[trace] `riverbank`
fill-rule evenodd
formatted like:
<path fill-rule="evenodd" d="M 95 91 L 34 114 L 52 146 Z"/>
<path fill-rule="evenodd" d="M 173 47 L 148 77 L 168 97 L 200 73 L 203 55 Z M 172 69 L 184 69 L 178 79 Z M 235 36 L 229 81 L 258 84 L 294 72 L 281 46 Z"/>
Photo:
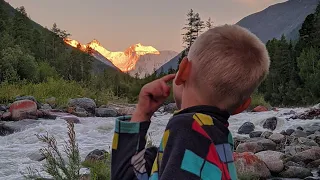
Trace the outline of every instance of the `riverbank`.
<path fill-rule="evenodd" d="M 319 169 L 320 153 L 319 145 L 320 141 L 320 120 L 318 116 L 311 116 L 317 114 L 317 106 L 313 109 L 307 108 L 298 108 L 292 109 L 284 108 L 270 110 L 270 109 L 259 106 L 260 112 L 246 112 L 236 115 L 230 117 L 230 130 L 235 138 L 234 151 L 235 161 L 240 179 L 267 179 L 272 177 L 310 179 L 311 177 L 315 180 Z M 71 99 L 68 103 L 67 107 L 63 109 L 54 109 L 53 99 L 43 104 L 36 103 L 31 97 L 20 97 L 20 99 L 6 107 L 6 112 L 10 112 L 10 107 L 16 103 L 27 102 L 28 106 L 31 104 L 33 111 L 36 104 L 36 112 L 42 111 L 50 114 L 49 119 L 44 119 L 45 116 L 29 119 L 10 121 L 3 121 L 0 123 L 2 128 L 1 133 L 7 127 L 11 128 L 12 133 L 8 133 L 4 136 L 0 136 L 0 164 L 2 168 L 0 170 L 0 177 L 9 180 L 23 179 L 19 172 L 25 172 L 28 167 L 40 170 L 44 161 L 38 151 L 43 146 L 34 134 L 47 134 L 54 136 L 57 140 L 58 145 L 62 150 L 64 142 L 67 138 L 67 121 L 75 123 L 76 140 L 79 145 L 80 156 L 83 161 L 89 153 L 96 149 L 103 150 L 109 152 L 112 141 L 115 117 L 123 115 L 131 115 L 135 107 L 135 104 L 111 104 L 103 105 L 99 107 L 95 106 L 92 99 L 86 98 Z M 148 134 L 154 145 L 159 145 L 165 127 L 175 108 L 174 104 L 170 104 L 162 107 L 154 114 Z M 17 111 L 23 114 L 19 117 L 25 117 L 31 114 L 25 114 L 26 107 L 23 111 Z M 87 173 L 88 169 L 82 168 L 81 173 Z"/>

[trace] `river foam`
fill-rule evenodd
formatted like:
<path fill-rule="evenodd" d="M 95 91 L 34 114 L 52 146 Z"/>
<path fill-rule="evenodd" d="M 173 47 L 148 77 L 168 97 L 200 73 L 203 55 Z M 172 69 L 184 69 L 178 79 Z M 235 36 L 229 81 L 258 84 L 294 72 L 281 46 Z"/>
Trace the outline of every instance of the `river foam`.
<path fill-rule="evenodd" d="M 59 119 L 55 120 L 40 120 L 28 126 L 22 131 L 6 136 L 0 138 L 0 180 L 17 180 L 24 179 L 20 172 L 26 172 L 27 168 L 30 167 L 40 169 L 43 162 L 32 161 L 28 156 L 33 153 L 38 152 L 39 148 L 43 147 L 43 144 L 39 142 L 35 134 L 42 134 L 47 132 L 56 138 L 59 146 L 62 151 L 62 146 L 67 138 L 67 124 L 65 120 Z M 114 118 L 105 118 L 92 117 L 88 118 L 80 118 L 80 124 L 75 124 L 76 136 L 82 160 L 85 158 L 88 153 L 95 149 L 104 149 L 109 151 L 111 146 L 114 126 Z M 282 115 L 291 110 L 298 112 L 302 112 L 306 109 L 281 109 L 277 112 L 273 111 L 258 113 L 242 113 L 231 117 L 229 121 L 230 123 L 230 129 L 234 136 L 238 136 L 237 131 L 242 124 L 247 121 L 253 122 L 256 126 L 256 130 L 263 130 L 262 125 L 265 119 L 275 116 L 278 117 L 278 124 L 275 131 L 278 132 L 290 128 L 294 129 L 299 126 L 308 126 L 316 122 L 320 123 L 320 119 L 314 120 L 287 120 L 290 115 Z M 157 117 L 153 117 L 149 132 L 152 140 L 155 144 L 159 144 L 164 130 L 169 118 L 171 117 L 171 114 L 157 114 Z"/>

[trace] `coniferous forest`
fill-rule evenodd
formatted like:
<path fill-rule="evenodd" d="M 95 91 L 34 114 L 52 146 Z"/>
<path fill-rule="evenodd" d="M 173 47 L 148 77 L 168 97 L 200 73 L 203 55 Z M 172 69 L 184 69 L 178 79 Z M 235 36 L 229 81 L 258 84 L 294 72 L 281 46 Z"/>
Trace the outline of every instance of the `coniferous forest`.
<path fill-rule="evenodd" d="M 142 80 L 117 71 L 111 68 L 106 70 L 102 73 L 93 72 L 93 63 L 95 59 L 86 52 L 82 52 L 65 44 L 63 39 L 69 37 L 70 33 L 61 29 L 55 22 L 51 28 L 44 28 L 30 19 L 25 8 L 21 7 L 14 9 L 3 0 L 0 1 L 0 103 L 8 103 L 17 96 L 28 95 L 33 95 L 40 100 L 53 96 L 57 97 L 59 104 L 65 104 L 69 98 L 84 96 L 92 98 L 100 104 L 104 104 L 110 101 L 136 102 L 139 91 L 143 85 L 166 74 L 164 73 L 148 75 Z M 308 15 L 299 32 L 299 38 L 295 40 L 287 40 L 284 36 L 280 39 L 269 40 L 266 44 L 271 60 L 270 74 L 257 91 L 269 103 L 273 106 L 301 106 L 310 105 L 320 101 L 320 80 L 320 65 L 319 61 L 320 53 L 320 5 L 315 13 Z M 185 48 L 188 49 L 197 36 L 206 28 L 213 27 L 210 17 L 206 22 L 201 21 L 200 15 L 192 10 L 187 15 L 187 21 L 183 37 Z M 186 55 L 187 51 L 183 51 L 182 55 Z M 172 68 L 168 73 L 173 73 Z M 172 97 L 167 101 L 173 101 Z M 69 89 L 74 90 L 69 93 Z"/>

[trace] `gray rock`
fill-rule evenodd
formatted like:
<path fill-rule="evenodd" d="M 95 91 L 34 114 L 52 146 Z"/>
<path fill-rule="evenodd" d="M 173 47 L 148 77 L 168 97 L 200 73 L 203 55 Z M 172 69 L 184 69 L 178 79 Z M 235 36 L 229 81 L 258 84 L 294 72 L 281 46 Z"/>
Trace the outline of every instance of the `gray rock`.
<path fill-rule="evenodd" d="M 287 135 L 286 131 L 284 130 L 283 130 L 279 133 L 285 136 Z"/>
<path fill-rule="evenodd" d="M 264 150 L 262 144 L 260 144 L 256 142 L 244 142 L 246 143 L 239 144 L 236 149 L 236 152 L 241 153 L 245 152 L 249 152 L 256 153 Z"/>
<path fill-rule="evenodd" d="M 246 122 L 238 129 L 238 133 L 241 134 L 248 134 L 253 131 L 254 131 L 255 127 L 253 123 L 249 122 Z"/>
<path fill-rule="evenodd" d="M 286 132 L 287 135 L 289 136 L 296 131 L 292 129 L 287 129 Z"/>
<path fill-rule="evenodd" d="M 320 134 L 311 134 L 313 135 L 309 135 L 307 138 L 312 140 L 316 142 L 319 146 L 320 144 Z"/>
<path fill-rule="evenodd" d="M 297 154 L 306 150 L 311 149 L 311 148 L 312 147 L 303 145 L 300 145 L 296 146 L 286 146 L 285 149 L 285 154 L 291 156 L 293 156 Z"/>
<path fill-rule="evenodd" d="M 295 129 L 303 131 L 304 129 L 300 126 Z"/>
<path fill-rule="evenodd" d="M 303 130 L 301 130 L 297 129 L 296 131 L 291 134 L 291 136 L 298 137 L 307 137 L 307 135 L 304 131 L 303 133 Z"/>
<path fill-rule="evenodd" d="M 86 156 L 85 161 L 97 161 L 104 160 L 107 158 L 105 157 L 108 152 L 104 150 L 103 150 L 96 149 L 92 151 Z"/>
<path fill-rule="evenodd" d="M 302 162 L 307 163 L 320 159 L 320 147 L 311 147 L 310 149 L 300 152 L 294 155 L 290 160 L 294 162 Z"/>
<path fill-rule="evenodd" d="M 10 121 L 12 116 L 10 112 L 5 112 L 4 114 L 3 112 L 1 119 L 4 121 Z"/>
<path fill-rule="evenodd" d="M 254 154 L 259 158 L 267 165 L 268 169 L 272 172 L 278 173 L 282 171 L 284 168 L 284 164 L 282 160 L 281 159 L 284 155 L 283 153 L 274 151 L 264 151 Z"/>
<path fill-rule="evenodd" d="M 296 112 L 292 110 L 289 111 L 289 112 L 282 114 L 285 115 L 292 115 L 296 114 Z"/>
<path fill-rule="evenodd" d="M 276 117 L 272 117 L 267 119 L 266 119 L 263 125 L 263 128 L 267 129 L 272 130 L 272 131 L 276 129 L 277 123 L 277 119 Z"/>
<path fill-rule="evenodd" d="M 42 107 L 41 106 L 41 105 L 36 99 L 34 96 L 19 96 L 15 98 L 15 101 L 26 100 L 30 100 L 36 103 L 38 108 Z"/>
<path fill-rule="evenodd" d="M 69 123 L 79 124 L 80 122 L 80 121 L 77 117 L 73 116 L 65 116 L 60 118 L 63 119 L 67 121 Z"/>
<path fill-rule="evenodd" d="M 234 156 L 234 163 L 236 167 L 237 172 L 239 179 L 243 179 L 248 176 L 249 173 L 253 179 L 265 179 L 271 176 L 271 174 L 265 163 L 261 160 L 255 155 L 253 153 L 249 153 L 245 152 L 246 153 L 235 153 Z"/>
<path fill-rule="evenodd" d="M 288 178 L 305 178 L 309 176 L 313 176 L 312 175 L 311 171 L 306 168 L 302 167 L 288 166 L 288 168 L 279 174 L 283 177 Z"/>
<path fill-rule="evenodd" d="M 40 152 L 35 152 L 37 153 L 33 153 L 28 156 L 31 160 L 38 161 L 40 162 L 41 161 L 45 159 L 45 155 L 44 157 Z"/>
<path fill-rule="evenodd" d="M 261 136 L 263 138 L 264 138 L 268 139 L 273 133 L 269 131 L 266 131 L 262 133 Z"/>
<path fill-rule="evenodd" d="M 41 106 L 41 110 L 52 110 L 52 107 L 48 104 L 44 104 Z"/>
<path fill-rule="evenodd" d="M 276 150 L 276 143 L 268 139 L 253 139 L 249 141 L 238 145 L 236 152 L 249 152 L 256 153 L 261 151 L 272 150 Z"/>
<path fill-rule="evenodd" d="M 271 140 L 276 143 L 280 143 L 285 140 L 285 136 L 281 134 L 277 133 L 273 134 L 268 138 Z"/>
<path fill-rule="evenodd" d="M 7 110 L 7 109 L 6 105 L 0 104 L 0 111 L 2 111 L 6 112 Z"/>
<path fill-rule="evenodd" d="M 71 107 L 76 107 L 83 108 L 88 112 L 94 114 L 96 106 L 96 104 L 93 99 L 87 98 L 77 98 L 75 99 L 70 99 L 68 103 L 68 106 Z"/>
<path fill-rule="evenodd" d="M 301 165 L 301 164 L 290 161 L 289 161 L 284 164 L 284 165 L 288 167 L 289 166 L 302 167 L 304 167 L 304 165 Z"/>
<path fill-rule="evenodd" d="M 96 108 L 95 111 L 95 115 L 98 117 L 116 117 L 118 113 L 117 113 L 116 109 L 112 108 Z"/>
<path fill-rule="evenodd" d="M 249 136 L 251 138 L 260 137 L 262 133 L 262 131 L 254 131 L 250 133 Z"/>
<path fill-rule="evenodd" d="M 80 107 L 76 107 L 74 112 L 72 113 L 78 117 L 88 117 L 89 115 L 89 114 L 85 109 Z"/>
<path fill-rule="evenodd" d="M 306 167 L 309 168 L 318 168 L 320 165 L 320 159 L 316 160 L 315 160 L 309 163 L 308 163 Z"/>
<path fill-rule="evenodd" d="M 170 103 L 167 105 L 165 105 L 163 111 L 166 112 L 172 113 L 177 110 L 178 110 L 178 109 L 175 103 Z"/>
<path fill-rule="evenodd" d="M 309 126 L 311 127 L 307 127 L 304 129 L 304 133 L 305 131 L 307 135 L 310 135 L 315 133 L 315 132 L 320 130 L 320 127 L 318 126 Z"/>
<path fill-rule="evenodd" d="M 12 127 L 7 126 L 3 123 L 0 123 L 0 136 L 4 136 L 9 135 L 14 133 L 14 129 L 10 128 Z"/>
<path fill-rule="evenodd" d="M 293 145 L 299 145 L 314 146 L 320 146 L 313 140 L 308 138 L 300 137 L 296 139 L 295 139 L 293 143 L 290 144 Z"/>
<path fill-rule="evenodd" d="M 57 106 L 56 102 L 56 98 L 54 97 L 53 97 L 46 99 L 45 102 L 46 103 L 50 105 L 51 107 L 56 108 L 56 104 Z"/>

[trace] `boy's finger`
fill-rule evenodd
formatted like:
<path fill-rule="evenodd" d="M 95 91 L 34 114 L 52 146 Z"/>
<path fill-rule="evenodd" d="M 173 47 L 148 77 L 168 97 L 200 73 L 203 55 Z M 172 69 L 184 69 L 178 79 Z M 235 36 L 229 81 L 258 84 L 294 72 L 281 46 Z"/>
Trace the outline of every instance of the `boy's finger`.
<path fill-rule="evenodd" d="M 169 86 L 163 81 L 161 81 L 161 88 L 163 92 L 162 91 L 163 95 L 164 97 L 165 95 L 165 97 L 170 95 L 170 86 Z"/>
<path fill-rule="evenodd" d="M 175 74 L 171 74 L 167 75 L 161 78 L 160 80 L 163 80 L 161 81 L 167 82 L 173 80 L 175 78 Z"/>

